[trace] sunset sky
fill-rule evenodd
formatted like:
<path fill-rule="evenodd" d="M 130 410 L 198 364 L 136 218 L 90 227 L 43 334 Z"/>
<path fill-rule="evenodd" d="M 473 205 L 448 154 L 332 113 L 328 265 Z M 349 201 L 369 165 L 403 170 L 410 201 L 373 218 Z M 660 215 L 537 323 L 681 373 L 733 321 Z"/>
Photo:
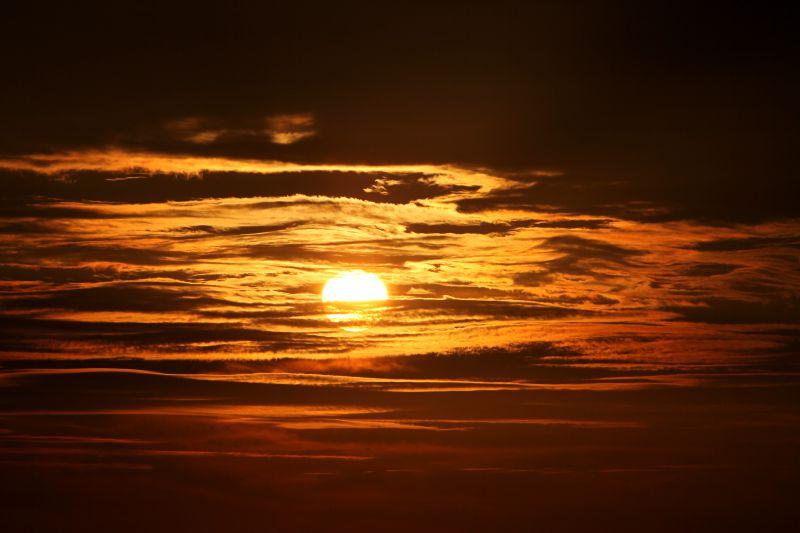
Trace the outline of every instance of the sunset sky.
<path fill-rule="evenodd" d="M 652 530 L 659 531 L 786 530 L 800 518 L 792 497 L 800 487 L 800 197 L 798 161 L 796 9 L 740 3 L 721 6 L 640 2 L 329 3 L 325 6 L 235 2 L 208 7 L 150 2 L 41 6 L 12 2 L 0 23 L 5 76 L 0 88 L 0 504 L 14 531 L 308 531 L 527 531 Z M 342 275 L 356 281 L 322 299 L 324 285 Z"/>

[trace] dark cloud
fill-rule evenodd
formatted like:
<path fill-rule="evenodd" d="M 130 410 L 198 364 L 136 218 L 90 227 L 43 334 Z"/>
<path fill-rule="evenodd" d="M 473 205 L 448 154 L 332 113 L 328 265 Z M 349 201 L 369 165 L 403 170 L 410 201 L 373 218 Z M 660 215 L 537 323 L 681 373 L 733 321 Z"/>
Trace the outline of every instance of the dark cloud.
<path fill-rule="evenodd" d="M 537 263 L 538 270 L 517 275 L 514 282 L 523 285 L 538 286 L 552 281 L 556 275 L 577 276 L 585 276 L 600 279 L 613 275 L 599 270 L 612 266 L 618 269 L 621 267 L 632 268 L 632 259 L 645 255 L 645 251 L 626 248 L 606 242 L 569 235 L 562 235 L 546 239 L 539 247 L 562 254 L 557 258 Z"/>
<path fill-rule="evenodd" d="M 560 306 L 581 304 L 612 305 L 619 303 L 619 301 L 601 294 L 575 296 L 566 294 L 542 296 L 531 294 L 522 290 L 507 290 L 491 288 L 465 282 L 447 284 L 423 283 L 404 285 L 393 285 L 392 289 L 397 293 L 412 296 L 421 294 L 442 297 L 446 299 L 474 300 L 483 299 L 489 303 L 484 309 L 487 313 L 491 314 L 494 304 L 504 301 L 511 305 L 520 305 L 524 307 L 531 303 L 553 306 Z M 433 305 L 438 308 L 438 303 Z"/>
<path fill-rule="evenodd" d="M 180 233 L 187 233 L 204 234 L 214 236 L 224 236 L 253 235 L 276 232 L 297 227 L 305 223 L 301 221 L 278 224 L 266 225 L 255 225 L 221 228 L 208 225 L 202 225 L 188 226 L 176 228 L 173 231 Z"/>
<path fill-rule="evenodd" d="M 184 9 L 147 5 L 86 10 L 58 8 L 43 13 L 18 6 L 7 14 L 2 40 L 15 81 L 2 87 L 2 110 L 6 127 L 0 134 L 0 152 L 18 154 L 110 146 L 183 154 L 326 163 L 437 163 L 510 170 L 553 169 L 564 174 L 542 179 L 534 186 L 461 203 L 462 210 L 546 206 L 564 212 L 649 220 L 697 219 L 721 224 L 798 216 L 793 114 L 798 86 L 791 7 L 762 10 L 748 5 L 682 7 L 665 3 L 646 7 L 630 2 L 611 6 L 589 2 L 577 7 L 557 4 L 474 4 L 454 12 L 451 5 L 407 6 L 390 14 L 358 4 L 314 9 L 315 17 L 299 6 L 236 6 L 222 11 L 195 9 L 188 18 Z M 160 193 L 146 179 L 107 182 L 94 195 L 119 195 L 132 202 L 171 197 L 196 198 L 208 193 L 201 184 L 195 192 L 170 186 Z M 315 135 L 287 146 L 271 142 L 260 133 L 266 117 L 312 115 Z M 245 186 L 230 176 L 225 194 L 253 196 L 298 189 L 280 183 Z M 179 137 L 166 125 L 196 118 L 196 133 L 223 132 L 208 143 Z M 422 195 L 417 184 L 409 190 L 386 188 L 400 200 Z M 338 195 L 369 188 L 341 182 L 332 187 Z M 263 32 L 264 20 L 282 20 L 281 26 Z M 316 187 L 327 195 L 324 178 Z"/>
<path fill-rule="evenodd" d="M 680 320 L 713 324 L 794 324 L 800 322 L 800 300 L 796 297 L 789 297 L 765 301 L 749 301 L 715 297 L 702 299 L 695 305 L 687 305 L 665 306 L 663 310 L 676 313 Z"/>
<path fill-rule="evenodd" d="M 428 234 L 438 233 L 445 234 L 506 234 L 521 228 L 535 227 L 559 229 L 597 229 L 607 226 L 610 221 L 603 219 L 593 220 L 555 220 L 551 221 L 523 220 L 508 222 L 500 222 L 496 223 L 482 222 L 475 224 L 454 224 L 444 223 L 438 224 L 414 223 L 406 225 L 406 231 L 413 233 Z"/>
<path fill-rule="evenodd" d="M 200 289 L 163 284 L 158 285 L 136 284 L 118 284 L 102 286 L 48 291 L 2 299 L 2 307 L 7 309 L 22 310 L 61 309 L 80 311 L 117 311 L 162 312 L 189 311 L 195 309 L 212 306 L 236 306 L 242 304 L 208 295 Z"/>
<path fill-rule="evenodd" d="M 4 251 L 8 260 L 19 263 L 35 262 L 44 258 L 80 263 L 85 262 L 110 262 L 149 266 L 179 264 L 183 262 L 193 262 L 198 258 L 194 255 L 186 252 L 166 250 L 162 248 L 155 248 L 135 247 L 113 244 L 99 245 L 74 242 L 67 244 L 45 244 L 35 247 L 16 247 Z"/>
<path fill-rule="evenodd" d="M 152 279 L 157 278 L 164 278 L 187 282 L 198 281 L 210 281 L 243 276 L 239 274 L 231 274 L 200 272 L 189 270 L 164 270 L 121 268 L 113 265 L 99 266 L 52 267 L 33 265 L 0 265 L 0 280 L 7 281 L 33 281 L 57 284 L 70 283 L 103 282 Z"/>
<path fill-rule="evenodd" d="M 800 249 L 800 236 L 775 237 L 770 236 L 768 237 L 753 237 L 717 239 L 700 242 L 693 245 L 689 248 L 699 251 L 716 252 L 732 252 L 761 249 L 764 248 L 795 248 Z"/>
<path fill-rule="evenodd" d="M 129 172 L 103 171 L 66 171 L 53 175 L 28 171 L 10 171 L 0 169 L 0 216 L 9 217 L 38 216 L 42 217 L 101 218 L 106 216 L 98 209 L 40 205 L 43 198 L 70 201 L 101 202 L 149 203 L 231 197 L 274 197 L 298 195 L 357 198 L 382 203 L 404 203 L 458 191 L 473 190 L 475 187 L 445 186 L 434 183 L 427 174 L 400 172 L 304 171 L 271 173 L 203 171 L 195 175 L 176 173 L 154 173 L 130 179 Z M 377 184 L 387 181 L 392 184 L 377 191 L 372 188 Z"/>
<path fill-rule="evenodd" d="M 0 265 L 0 280 L 7 281 L 38 281 L 52 283 L 87 282 L 92 281 L 109 281 L 117 279 L 119 274 L 118 270 L 109 268 L 97 269 L 86 267 L 45 267 L 21 265 Z"/>
<path fill-rule="evenodd" d="M 233 257 L 240 256 L 260 259 L 283 260 L 304 260 L 353 266 L 366 265 L 376 266 L 381 265 L 402 265 L 410 261 L 424 261 L 438 258 L 441 255 L 434 253 L 423 253 L 403 250 L 402 246 L 392 247 L 390 243 L 376 244 L 371 247 L 365 246 L 360 249 L 347 242 L 327 246 L 323 243 L 317 245 L 295 244 L 257 244 L 231 247 L 226 251 L 221 251 L 205 255 L 209 258 L 220 257 Z M 407 246 L 414 246 L 414 243 L 407 243 Z"/>
<path fill-rule="evenodd" d="M 24 221 L 20 222 L 0 223 L 0 234 L 18 235 L 52 234 L 55 228 L 51 225 L 35 221 Z"/>
<path fill-rule="evenodd" d="M 32 197 L 8 197 L 0 199 L 0 219 L 33 218 L 48 220 L 73 219 L 101 219 L 124 218 L 131 216 L 112 213 L 102 210 L 102 208 L 65 206 L 55 205 L 51 202 L 37 201 Z M 36 227 L 45 228 L 44 224 L 40 222 Z"/>
<path fill-rule="evenodd" d="M 796 377 L 763 375 L 751 381 L 735 373 L 717 376 L 713 384 L 661 387 L 643 375 L 616 382 L 599 369 L 537 364 L 540 355 L 559 353 L 546 345 L 532 345 L 515 353 L 455 354 L 390 361 L 370 373 L 390 377 L 365 385 L 335 376 L 359 371 L 358 362 L 298 360 L 261 366 L 263 372 L 321 369 L 335 380 L 316 384 L 236 383 L 237 377 L 258 379 L 245 361 L 193 362 L 194 376 L 174 375 L 193 368 L 178 361 L 101 361 L 119 370 L 93 368 L 85 361 L 65 372 L 57 360 L 42 368 L 15 366 L 24 372 L 7 377 L 0 398 L 4 413 L 0 434 L 5 482 L 0 488 L 6 523 L 11 531 L 92 531 L 99 522 L 121 532 L 190 530 L 243 532 L 261 529 L 265 520 L 280 531 L 313 531 L 344 524 L 359 532 L 388 524 L 388 530 L 520 530 L 535 522 L 545 530 L 562 530 L 567 516 L 571 530 L 590 530 L 600 522 L 620 531 L 634 531 L 656 510 L 679 509 L 677 519 L 666 513 L 658 530 L 736 530 L 744 525 L 780 531 L 797 519 L 794 493 L 786 489 L 765 500 L 759 487 L 793 486 L 799 470 L 794 460 Z M 475 377 L 484 387 L 518 374 L 535 377 L 537 369 L 546 375 L 536 390 L 490 390 L 458 383 L 458 376 Z M 401 376 L 432 379 L 435 385 L 405 383 L 406 394 L 389 392 L 401 384 L 391 372 L 392 362 Z M 614 391 L 560 390 L 546 383 L 615 385 Z M 226 363 L 234 374 L 218 379 Z M 539 505 L 530 506 L 530 494 L 536 494 Z M 735 490 L 745 478 L 748 490 Z M 64 514 L 74 514 L 65 527 Z M 624 504 L 624 512 L 608 512 Z"/>
<path fill-rule="evenodd" d="M 452 282 L 448 284 L 440 283 L 420 283 L 404 285 L 397 284 L 393 285 L 393 290 L 400 294 L 412 295 L 421 292 L 442 297 L 467 298 L 488 298 L 525 299 L 528 295 L 521 291 L 511 291 L 480 286 L 480 285 L 467 282 L 459 283 Z"/>
<path fill-rule="evenodd" d="M 556 375 L 576 377 L 588 375 L 579 369 L 567 368 L 569 363 L 580 359 L 581 353 L 569 347 L 547 342 L 529 342 L 511 346 L 494 348 L 484 347 L 446 352 L 375 358 L 365 358 L 358 360 L 333 358 L 328 360 L 314 361 L 299 359 L 289 359 L 267 363 L 269 368 L 282 371 L 297 372 L 317 372 L 341 375 L 366 376 L 393 378 L 462 378 L 491 379 L 533 376 L 546 380 L 554 379 Z M 549 372 L 542 367 L 548 365 L 561 366 L 560 370 Z M 548 358 L 562 358 L 563 366 L 554 361 L 548 361 Z"/>
<path fill-rule="evenodd" d="M 197 321 L 192 323 L 172 322 L 157 323 L 149 322 L 113 322 L 66 320 L 6 315 L 0 315 L 0 330 L 4 339 L 0 345 L 0 352 L 47 352 L 71 354 L 81 353 L 88 349 L 91 353 L 103 354 L 105 348 L 113 346 L 136 353 L 146 350 L 178 353 L 187 352 L 225 353 L 238 350 L 275 352 L 282 351 L 311 350 L 341 351 L 347 349 L 349 343 L 305 333 L 287 332 L 229 324 Z"/>
<path fill-rule="evenodd" d="M 741 265 L 718 263 L 698 263 L 685 268 L 681 273 L 684 275 L 692 277 L 700 277 L 722 275 L 729 273 L 742 267 Z"/>
<path fill-rule="evenodd" d="M 575 296 L 563 294 L 556 296 L 551 296 L 547 298 L 539 298 L 536 300 L 545 303 L 562 305 L 579 304 L 610 305 L 615 305 L 621 302 L 619 300 L 600 294 L 584 296 Z"/>
<path fill-rule="evenodd" d="M 495 191 L 485 196 L 458 200 L 458 209 L 467 214 L 499 209 L 550 211 L 580 215 L 602 216 L 646 222 L 661 222 L 679 220 L 692 220 L 712 224 L 754 223 L 774 219 L 796 218 L 800 215 L 786 195 L 796 195 L 798 191 L 794 183 L 789 181 L 777 186 L 783 195 L 779 197 L 774 190 L 765 190 L 753 177 L 765 172 L 792 172 L 789 170 L 766 170 L 755 168 L 745 174 L 739 169 L 728 173 L 720 169 L 714 175 L 714 180 L 699 178 L 694 169 L 686 169 L 684 173 L 676 172 L 675 178 L 653 171 L 652 177 L 594 174 L 566 174 L 562 176 L 544 178 L 532 185 Z"/>
<path fill-rule="evenodd" d="M 414 223 L 406 225 L 406 231 L 412 233 L 427 234 L 504 234 L 515 229 L 513 225 L 505 223 L 496 223 L 483 222 L 476 224 L 450 224 L 446 223 L 438 224 Z"/>
<path fill-rule="evenodd" d="M 17 263 L 16 267 L 4 269 L 7 276 L 14 272 L 21 275 L 20 268 L 29 269 L 39 267 L 38 262 L 44 259 L 61 261 L 65 267 L 78 268 L 85 262 L 113 262 L 138 267 L 176 267 L 191 268 L 198 262 L 240 257 L 292 261 L 301 260 L 357 266 L 362 265 L 402 265 L 409 261 L 424 261 L 440 257 L 440 250 L 446 246 L 438 242 L 439 238 L 432 236 L 415 240 L 385 239 L 356 240 L 327 243 L 323 241 L 313 244 L 239 244 L 234 241 L 225 243 L 215 248 L 194 252 L 170 249 L 170 245 L 158 243 L 140 247 L 121 245 L 112 241 L 99 244 L 89 244 L 81 242 L 70 242 L 66 244 L 55 244 L 43 243 L 35 247 L 20 246 L 16 244 L 6 244 L 3 252 L 9 262 Z M 215 228 L 207 225 L 177 228 L 178 232 L 235 237 L 280 231 L 298 226 L 303 222 L 291 222 L 282 224 L 225 228 Z M 191 280 L 214 279 L 214 274 L 196 275 L 164 270 L 158 270 L 168 278 Z M 121 279 L 151 276 L 127 273 Z"/>
<path fill-rule="evenodd" d="M 580 351 L 568 346 L 549 342 L 529 342 L 502 347 L 478 347 L 438 353 L 425 353 L 378 357 L 335 357 L 323 359 L 287 358 L 262 359 L 172 360 L 167 359 L 153 360 L 130 358 L 110 358 L 102 360 L 104 368 L 130 368 L 180 374 L 218 374 L 277 373 L 286 372 L 386 378 L 437 378 L 512 379 L 535 378 L 553 382 L 561 378 L 575 379 L 608 376 L 611 371 L 602 369 L 591 370 L 571 367 L 584 356 Z M 3 363 L 6 369 L 55 367 L 73 369 L 96 366 L 97 361 L 82 359 L 51 361 L 44 359 L 23 362 L 8 361 Z M 120 325 L 121 330 L 130 325 Z"/>
<path fill-rule="evenodd" d="M 610 224 L 610 221 L 606 219 L 581 219 L 577 220 L 564 219 L 560 220 L 542 221 L 535 224 L 536 227 L 558 229 L 598 229 L 606 227 Z"/>
<path fill-rule="evenodd" d="M 647 253 L 645 251 L 627 248 L 607 242 L 570 235 L 562 235 L 546 238 L 540 247 L 581 258 L 599 259 L 620 264 L 626 264 L 630 258 L 643 255 Z"/>
<path fill-rule="evenodd" d="M 544 305 L 521 301 L 510 301 L 479 299 L 449 298 L 436 299 L 416 298 L 412 300 L 392 301 L 391 308 L 408 312 L 434 314 L 438 319 L 445 319 L 449 316 L 483 316 L 496 319 L 521 318 L 532 318 L 551 319 L 588 313 L 581 310 L 558 306 Z"/>

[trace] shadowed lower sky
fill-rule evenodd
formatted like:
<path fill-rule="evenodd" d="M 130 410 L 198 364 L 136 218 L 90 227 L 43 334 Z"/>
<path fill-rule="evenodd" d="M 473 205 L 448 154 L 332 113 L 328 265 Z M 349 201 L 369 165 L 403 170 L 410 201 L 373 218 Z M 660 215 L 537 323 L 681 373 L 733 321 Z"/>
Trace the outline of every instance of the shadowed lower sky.
<path fill-rule="evenodd" d="M 273 5 L 239 2 L 211 6 L 119 2 L 95 6 L 8 6 L 0 23 L 5 78 L 0 96 L 0 462 L 7 467 L 4 494 L 18 526 L 52 529 L 76 492 L 92 498 L 113 485 L 134 509 L 173 491 L 179 502 L 147 516 L 173 530 L 196 500 L 215 510 L 205 525 L 214 529 L 236 508 L 248 530 L 266 493 L 277 528 L 302 529 L 322 523 L 284 503 L 304 493 L 319 514 L 336 500 L 342 522 L 369 501 L 356 529 L 378 528 L 391 499 L 446 509 L 436 529 L 465 530 L 457 509 L 475 508 L 474 525 L 518 527 L 535 515 L 552 529 L 581 530 L 599 520 L 623 530 L 674 504 L 688 522 L 663 521 L 655 530 L 754 524 L 772 502 L 771 524 L 790 522 L 789 501 L 774 494 L 797 489 L 797 360 L 800 335 L 800 218 L 797 167 L 795 7 L 622 2 L 348 3 Z M 319 296 L 327 279 L 354 268 L 376 273 L 391 296 L 354 327 L 338 322 Z M 561 523 L 557 516 L 573 513 L 576 486 L 592 501 L 585 521 Z M 647 495 L 625 520 L 610 492 Z M 25 509 L 43 495 L 58 495 L 59 503 L 38 514 Z M 395 519 L 398 530 L 425 522 L 414 514 Z M 225 469 L 253 473 L 252 485 L 226 476 Z M 72 485 L 67 472 L 90 473 L 87 486 Z M 155 490 L 146 497 L 134 496 L 152 473 Z M 530 511 L 525 503 L 544 494 L 547 506 Z M 462 498 L 441 496 L 460 486 L 469 488 Z M 114 517 L 115 504 L 106 502 L 99 516 Z M 75 531 L 97 526 L 76 518 Z"/>

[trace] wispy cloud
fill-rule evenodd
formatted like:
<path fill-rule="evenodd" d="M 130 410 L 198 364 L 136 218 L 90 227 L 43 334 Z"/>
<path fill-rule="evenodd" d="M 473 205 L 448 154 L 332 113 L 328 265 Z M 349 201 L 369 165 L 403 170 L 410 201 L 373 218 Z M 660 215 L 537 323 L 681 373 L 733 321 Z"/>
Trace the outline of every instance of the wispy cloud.
<path fill-rule="evenodd" d="M 287 114 L 271 116 L 266 119 L 266 131 L 273 143 L 283 145 L 292 144 L 312 136 L 317 132 L 314 129 L 314 116 L 310 113 L 298 113 L 296 114 Z"/>
<path fill-rule="evenodd" d="M 169 121 L 163 126 L 168 135 L 190 144 L 205 145 L 220 144 L 250 140 L 263 142 L 267 141 L 277 145 L 289 145 L 310 137 L 316 134 L 314 117 L 312 113 L 293 113 L 268 116 L 260 120 L 223 118 L 197 117 L 188 117 Z"/>
<path fill-rule="evenodd" d="M 703 338 L 722 354 L 736 350 L 740 334 L 725 327 L 760 329 L 786 324 L 798 282 L 795 222 L 787 221 L 725 228 L 688 221 L 637 221 L 608 214 L 566 213 L 552 207 L 490 201 L 476 210 L 464 209 L 464 202 L 525 194 L 526 187 L 563 178 L 553 173 L 516 174 L 444 165 L 375 165 L 319 164 L 135 151 L 117 148 L 2 158 L 0 177 L 8 192 L 0 207 L 0 249 L 6 261 L 0 270 L 4 327 L 11 339 L 2 346 L 6 354 L 61 353 L 72 356 L 96 352 L 158 356 L 168 353 L 213 355 L 299 353 L 334 355 L 349 350 L 355 355 L 450 349 L 472 345 L 501 345 L 528 338 L 552 341 L 583 339 L 598 327 L 648 337 L 659 326 L 661 342 L 646 344 L 650 354 L 673 354 Z M 318 294 L 327 278 L 352 267 L 374 270 L 388 283 L 392 298 L 369 328 L 355 335 L 329 320 Z M 175 132 L 204 127 L 205 121 L 191 120 L 171 126 Z M 619 351 L 632 354 L 646 345 L 620 344 Z M 590 342 L 586 345 L 603 356 L 609 347 Z M 776 340 L 765 333 L 761 344 L 774 349 Z M 300 127 L 303 121 L 286 120 L 285 128 Z"/>

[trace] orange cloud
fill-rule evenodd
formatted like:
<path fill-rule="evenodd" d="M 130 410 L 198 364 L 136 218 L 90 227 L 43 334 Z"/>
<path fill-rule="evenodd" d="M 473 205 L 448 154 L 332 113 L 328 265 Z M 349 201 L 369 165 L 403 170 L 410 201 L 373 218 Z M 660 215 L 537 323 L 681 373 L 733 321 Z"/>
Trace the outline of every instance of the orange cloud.
<path fill-rule="evenodd" d="M 316 134 L 314 127 L 314 116 L 310 113 L 299 113 L 295 114 L 286 114 L 271 116 L 266 119 L 266 131 L 273 143 L 284 145 L 292 144 Z"/>

